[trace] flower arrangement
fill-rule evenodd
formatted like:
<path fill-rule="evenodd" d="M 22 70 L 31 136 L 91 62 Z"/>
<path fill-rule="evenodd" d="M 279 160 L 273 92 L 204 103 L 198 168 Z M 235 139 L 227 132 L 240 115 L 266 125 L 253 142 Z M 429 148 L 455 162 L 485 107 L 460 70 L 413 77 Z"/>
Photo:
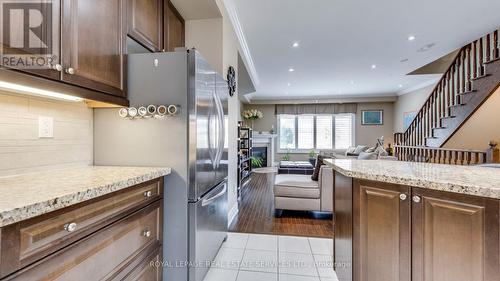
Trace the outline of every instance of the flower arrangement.
<path fill-rule="evenodd" d="M 254 120 L 263 118 L 263 114 L 260 110 L 254 109 L 250 109 L 243 111 L 243 113 L 242 114 L 244 119 L 250 120 Z"/>

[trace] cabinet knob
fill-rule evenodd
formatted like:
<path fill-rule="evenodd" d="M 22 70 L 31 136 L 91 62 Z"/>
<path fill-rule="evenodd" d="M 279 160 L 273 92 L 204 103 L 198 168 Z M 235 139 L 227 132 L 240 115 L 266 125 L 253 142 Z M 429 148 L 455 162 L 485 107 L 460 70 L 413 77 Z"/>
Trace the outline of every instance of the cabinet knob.
<path fill-rule="evenodd" d="M 418 203 L 422 202 L 421 201 L 421 198 L 418 196 L 413 196 L 413 202 Z"/>
<path fill-rule="evenodd" d="M 151 191 L 147 191 L 145 192 L 144 193 L 144 197 L 151 197 L 152 196 L 152 192 Z"/>
<path fill-rule="evenodd" d="M 405 201 L 407 199 L 407 195 L 403 193 L 402 192 L 399 196 L 399 197 L 401 201 Z"/>
<path fill-rule="evenodd" d="M 64 229 L 69 232 L 72 232 L 76 230 L 77 226 L 77 224 L 73 222 L 71 223 L 69 223 L 64 226 Z"/>
<path fill-rule="evenodd" d="M 147 230 L 143 231 L 143 236 L 146 237 L 150 237 L 151 235 L 151 231 Z"/>
<path fill-rule="evenodd" d="M 65 71 L 66 73 L 71 75 L 75 74 L 75 69 L 70 67 L 71 68 L 67 68 Z"/>
<path fill-rule="evenodd" d="M 64 69 L 63 68 L 61 64 L 54 64 L 53 66 L 52 64 L 52 69 L 57 71 L 60 72 Z"/>

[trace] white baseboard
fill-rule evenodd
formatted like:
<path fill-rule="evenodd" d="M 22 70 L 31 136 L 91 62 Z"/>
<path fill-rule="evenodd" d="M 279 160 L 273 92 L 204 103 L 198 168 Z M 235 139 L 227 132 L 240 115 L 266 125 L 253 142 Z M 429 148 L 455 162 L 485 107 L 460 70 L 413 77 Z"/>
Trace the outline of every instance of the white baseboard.
<path fill-rule="evenodd" d="M 238 206 L 238 202 L 235 202 L 235 203 L 229 211 L 228 216 L 228 227 L 230 226 L 233 221 L 236 217 L 239 211 Z"/>

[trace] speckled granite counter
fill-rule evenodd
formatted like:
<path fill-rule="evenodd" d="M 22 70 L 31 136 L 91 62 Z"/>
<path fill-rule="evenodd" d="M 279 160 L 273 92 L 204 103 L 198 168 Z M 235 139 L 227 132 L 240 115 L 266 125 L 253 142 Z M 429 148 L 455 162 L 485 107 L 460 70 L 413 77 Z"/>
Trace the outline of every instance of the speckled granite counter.
<path fill-rule="evenodd" d="M 397 184 L 401 184 L 424 188 L 451 192 L 491 198 L 500 199 L 500 169 L 480 167 L 452 165 L 423 163 L 396 161 L 370 160 L 342 159 L 326 159 L 325 163 L 344 176 L 363 179 Z"/>
<path fill-rule="evenodd" d="M 170 174 L 171 169 L 164 167 L 122 167 L 100 166 L 91 166 L 78 168 L 63 169 L 6 177 L 0 177 L 0 227 L 27 219 L 88 200 L 116 191 L 154 179 Z"/>

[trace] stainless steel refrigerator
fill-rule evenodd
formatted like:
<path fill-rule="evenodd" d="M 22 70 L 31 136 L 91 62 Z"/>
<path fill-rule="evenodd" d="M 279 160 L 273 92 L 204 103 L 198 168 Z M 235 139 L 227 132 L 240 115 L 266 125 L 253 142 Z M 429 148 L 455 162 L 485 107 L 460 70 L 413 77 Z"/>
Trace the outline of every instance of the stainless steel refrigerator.
<path fill-rule="evenodd" d="M 128 56 L 128 97 L 133 107 L 165 104 L 175 104 L 180 106 L 180 115 L 160 119 L 150 118 L 130 120 L 118 117 L 118 109 L 94 109 L 94 165 L 119 165 L 164 166 L 172 167 L 173 173 L 165 178 L 164 233 L 163 258 L 164 262 L 164 280 L 187 281 L 201 281 L 208 270 L 209 262 L 214 259 L 227 233 L 227 184 L 228 158 L 227 135 L 228 89 L 226 82 L 195 49 L 163 53 L 132 54 Z"/>

